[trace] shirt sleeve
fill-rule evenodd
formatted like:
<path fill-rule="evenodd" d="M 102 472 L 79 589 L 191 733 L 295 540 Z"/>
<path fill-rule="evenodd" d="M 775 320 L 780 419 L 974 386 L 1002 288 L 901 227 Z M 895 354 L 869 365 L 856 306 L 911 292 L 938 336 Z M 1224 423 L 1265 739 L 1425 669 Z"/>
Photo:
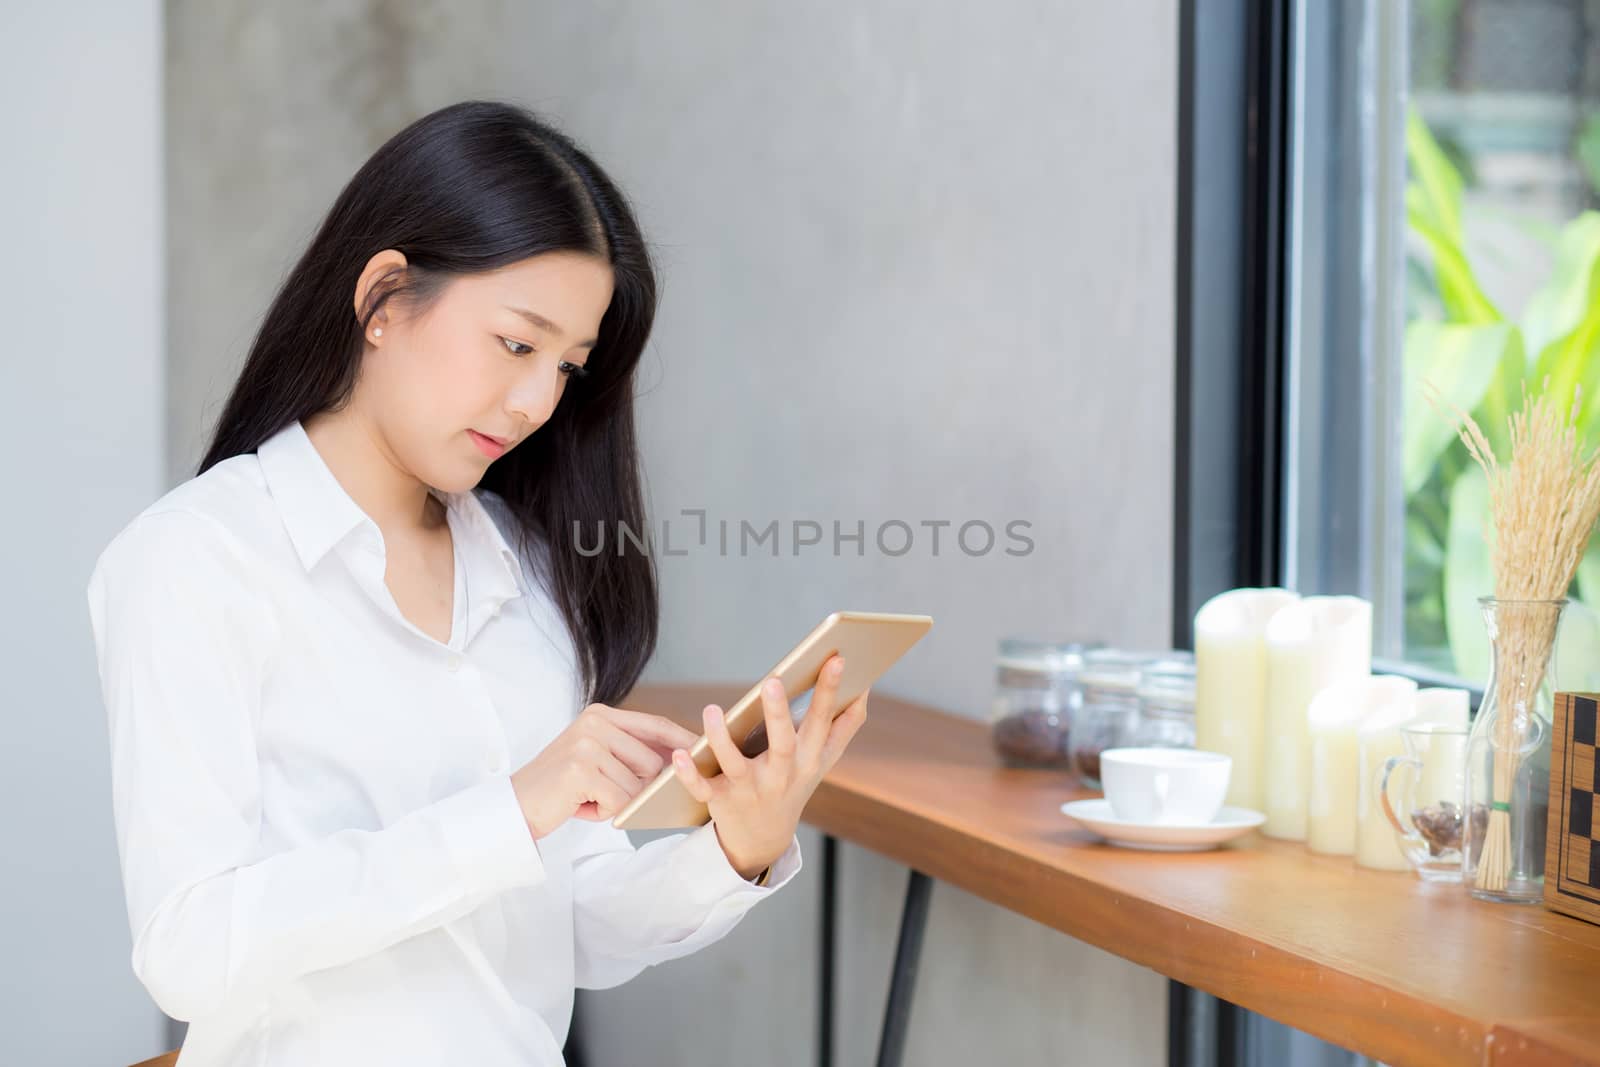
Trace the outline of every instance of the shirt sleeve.
<path fill-rule="evenodd" d="M 542 882 L 546 874 L 539 850 L 522 816 L 508 775 L 486 780 L 405 815 L 379 829 L 349 829 L 262 858 L 258 852 L 262 795 L 255 741 L 263 679 L 278 633 L 273 610 L 225 529 L 207 517 L 185 512 L 154 512 L 138 516 L 97 559 L 86 590 L 110 737 L 112 788 L 118 849 L 133 940 L 132 967 L 163 1012 L 190 1021 L 319 969 L 350 962 L 465 914 L 498 891 Z"/>
<path fill-rule="evenodd" d="M 624 831 L 606 823 L 591 824 L 573 866 L 573 890 L 576 984 L 579 988 L 600 989 L 621 985 L 651 965 L 691 954 L 727 935 L 753 906 L 790 882 L 803 866 L 797 835 L 773 865 L 765 887 L 743 878 L 730 864 L 717 838 L 714 823 L 709 822 L 691 831 L 665 836 L 635 847 Z"/>

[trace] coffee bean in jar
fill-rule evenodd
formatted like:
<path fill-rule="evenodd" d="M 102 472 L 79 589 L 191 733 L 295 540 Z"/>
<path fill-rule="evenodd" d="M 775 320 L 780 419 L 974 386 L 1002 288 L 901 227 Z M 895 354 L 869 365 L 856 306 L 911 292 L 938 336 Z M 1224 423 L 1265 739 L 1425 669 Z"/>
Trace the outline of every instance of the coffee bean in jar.
<path fill-rule="evenodd" d="M 1011 764 L 1029 766 L 1051 765 L 1063 762 L 1066 756 L 1070 724 L 1060 712 L 1041 709 L 1029 709 L 1013 713 L 995 721 L 992 730 L 993 743 L 998 753 Z"/>
<path fill-rule="evenodd" d="M 1007 637 L 999 643 L 994 704 L 991 713 L 991 741 L 994 749 L 1006 766 L 1068 769 L 1071 756 L 1068 742 L 1073 716 L 1081 700 L 1076 677 L 1086 651 L 1097 646 L 1078 643 L 1061 643 Z"/>
<path fill-rule="evenodd" d="M 1461 847 L 1462 821 L 1461 808 L 1450 801 L 1442 801 L 1435 805 L 1412 811 L 1409 816 L 1418 833 L 1426 843 L 1431 857 L 1437 857 L 1457 850 Z M 1479 825 L 1475 827 L 1480 835 L 1487 822 L 1487 810 L 1481 805 L 1475 805 L 1474 816 Z M 1482 819 L 1477 818 L 1481 811 Z"/>

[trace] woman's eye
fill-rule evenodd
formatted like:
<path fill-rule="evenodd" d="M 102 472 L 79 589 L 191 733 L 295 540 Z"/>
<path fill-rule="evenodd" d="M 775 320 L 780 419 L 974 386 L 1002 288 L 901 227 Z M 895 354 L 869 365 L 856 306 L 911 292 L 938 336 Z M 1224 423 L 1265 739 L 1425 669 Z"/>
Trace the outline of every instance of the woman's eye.
<path fill-rule="evenodd" d="M 561 360 L 557 365 L 558 369 L 564 377 L 573 377 L 582 378 L 587 376 L 589 372 L 583 365 Z M 511 354 L 520 357 L 537 351 L 530 346 L 501 336 L 501 340 Z"/>

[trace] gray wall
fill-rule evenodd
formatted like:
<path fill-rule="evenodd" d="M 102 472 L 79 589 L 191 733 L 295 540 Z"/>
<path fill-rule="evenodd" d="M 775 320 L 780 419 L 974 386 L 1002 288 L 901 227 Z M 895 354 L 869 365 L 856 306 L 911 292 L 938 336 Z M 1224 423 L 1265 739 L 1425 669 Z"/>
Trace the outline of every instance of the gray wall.
<path fill-rule="evenodd" d="M 267 299 L 341 184 L 375 146 L 411 117 L 464 96 L 508 97 L 544 110 L 583 141 L 631 194 L 660 256 L 664 295 L 640 397 L 653 509 L 682 547 L 694 528 L 681 509 L 705 508 L 711 521 L 865 523 L 866 552 L 835 557 L 829 543 L 777 558 L 708 546 L 662 560 L 666 633 L 649 677 L 751 679 L 829 609 L 927 611 L 937 626 L 880 688 L 974 717 L 986 714 L 995 641 L 1005 632 L 1096 636 L 1127 645 L 1161 645 L 1170 633 L 1176 2 L 982 5 L 653 3 L 391 5 L 299 2 L 279 5 L 173 3 L 168 27 L 172 273 L 171 475 L 190 472 Z M 1165 980 L 942 885 L 936 889 L 907 1062 L 1161 1062 Z M 807 871 L 717 947 L 581 1001 L 582 1027 L 597 1062 L 756 1062 L 813 1063 L 817 835 L 805 833 Z M 842 849 L 839 1063 L 868 1062 L 875 1045 L 905 870 L 849 846 Z M 966 555 L 952 545 L 955 525 L 1030 521 L 1031 555 Z M 910 552 L 890 558 L 872 543 L 878 524 L 897 518 L 918 532 Z M 750 1010 L 731 1019 L 716 998 L 738 987 Z M 936 557 L 922 521 L 949 520 Z"/>
<path fill-rule="evenodd" d="M 120 1064 L 154 1055 L 164 1040 L 162 1018 L 133 976 L 110 799 L 108 739 L 84 591 L 95 557 L 119 527 L 163 489 L 163 427 L 160 5 L 151 0 L 0 5 L 0 98 L 5 99 L 0 205 L 6 252 L 0 258 L 0 457 L 6 500 L 0 511 L 7 610 L 0 617 L 0 708 L 5 732 L 0 744 L 0 1030 L 4 1062 L 20 1064 Z"/>

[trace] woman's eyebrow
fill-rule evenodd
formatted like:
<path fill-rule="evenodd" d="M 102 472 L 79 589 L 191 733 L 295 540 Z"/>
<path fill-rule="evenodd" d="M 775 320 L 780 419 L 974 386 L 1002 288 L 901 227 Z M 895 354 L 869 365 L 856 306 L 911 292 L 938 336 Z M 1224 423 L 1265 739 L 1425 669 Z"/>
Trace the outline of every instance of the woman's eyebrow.
<path fill-rule="evenodd" d="M 533 311 L 510 305 L 505 305 L 506 309 L 518 315 L 537 327 L 550 333 L 558 338 L 563 336 L 563 331 L 550 320 Z M 597 343 L 597 339 L 591 339 L 574 346 L 580 348 L 593 348 Z"/>

